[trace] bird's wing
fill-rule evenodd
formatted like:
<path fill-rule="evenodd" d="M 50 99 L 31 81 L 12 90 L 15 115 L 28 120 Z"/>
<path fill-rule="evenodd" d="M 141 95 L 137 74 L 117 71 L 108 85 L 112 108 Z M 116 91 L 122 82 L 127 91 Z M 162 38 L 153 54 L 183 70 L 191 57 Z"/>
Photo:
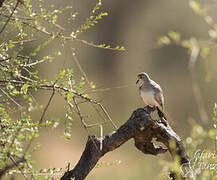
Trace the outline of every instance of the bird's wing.
<path fill-rule="evenodd" d="M 158 84 L 154 81 L 152 79 L 151 84 L 151 85 L 155 90 L 157 92 L 162 92 L 162 90 L 159 84 Z"/>
<path fill-rule="evenodd" d="M 164 98 L 162 92 L 159 92 L 154 94 L 154 98 L 159 105 L 160 109 L 161 107 L 163 111 L 164 105 Z"/>
<path fill-rule="evenodd" d="M 164 105 L 164 99 L 163 92 L 160 86 L 160 84 L 159 86 L 156 82 L 152 81 L 151 83 L 154 89 L 155 93 L 154 94 L 154 98 L 159 105 L 160 109 L 161 107 L 163 111 Z"/>

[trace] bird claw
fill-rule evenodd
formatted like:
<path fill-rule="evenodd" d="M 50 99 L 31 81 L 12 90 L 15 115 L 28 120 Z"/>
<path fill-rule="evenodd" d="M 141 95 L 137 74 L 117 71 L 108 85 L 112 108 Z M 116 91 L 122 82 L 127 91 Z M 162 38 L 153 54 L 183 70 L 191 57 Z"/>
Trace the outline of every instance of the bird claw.
<path fill-rule="evenodd" d="M 156 107 L 155 106 L 151 106 L 148 105 L 143 108 L 147 108 L 150 112 L 152 112 L 156 110 Z"/>

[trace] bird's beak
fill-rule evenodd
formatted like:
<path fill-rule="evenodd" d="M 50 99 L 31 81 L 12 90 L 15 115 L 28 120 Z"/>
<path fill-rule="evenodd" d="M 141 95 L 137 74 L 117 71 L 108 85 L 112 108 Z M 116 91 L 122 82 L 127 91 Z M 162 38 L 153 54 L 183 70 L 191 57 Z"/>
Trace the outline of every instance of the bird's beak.
<path fill-rule="evenodd" d="M 139 82 L 139 79 L 137 79 L 136 84 Z"/>

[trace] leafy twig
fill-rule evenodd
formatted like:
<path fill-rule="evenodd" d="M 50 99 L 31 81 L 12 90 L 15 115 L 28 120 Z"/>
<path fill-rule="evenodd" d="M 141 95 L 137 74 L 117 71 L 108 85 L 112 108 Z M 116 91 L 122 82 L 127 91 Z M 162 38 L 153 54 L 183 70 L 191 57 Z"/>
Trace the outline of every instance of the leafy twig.
<path fill-rule="evenodd" d="M 15 104 L 19 107 L 21 108 L 22 106 L 17 102 L 6 92 L 1 88 L 0 89 L 3 93 L 4 94 Z"/>
<path fill-rule="evenodd" d="M 9 164 L 4 167 L 1 169 L 0 170 L 0 180 L 2 176 L 3 177 L 5 174 L 6 172 L 7 174 L 7 171 L 13 168 L 21 163 L 27 161 L 23 158 L 19 158 L 16 162 L 15 164 L 14 162 L 11 164 Z"/>
<path fill-rule="evenodd" d="M 21 173 L 24 177 L 26 180 L 27 178 L 27 177 L 21 168 L 18 167 L 19 164 L 17 162 L 13 157 L 13 156 L 9 154 L 9 157 L 12 162 L 13 162 L 14 166 L 15 166 L 19 169 Z M 23 159 L 26 160 L 24 158 L 21 158 L 21 160 Z M 20 161 L 20 163 L 21 163 L 21 162 Z"/>
<path fill-rule="evenodd" d="M 119 47 L 120 46 L 112 47 L 110 45 L 100 44 L 98 45 L 91 42 L 88 42 L 88 41 L 76 38 L 75 39 L 75 40 L 82 43 L 92 47 L 100 48 L 108 50 L 124 51 L 125 49 L 123 46 Z"/>
<path fill-rule="evenodd" d="M 13 15 L 21 0 L 17 0 L 16 4 L 12 11 L 12 12 L 8 18 L 4 25 L 0 31 L 0 34 L 3 32 L 10 20 Z"/>
<path fill-rule="evenodd" d="M 108 113 L 101 103 L 84 95 L 81 93 L 74 91 L 75 90 L 70 90 L 66 88 L 56 85 L 46 84 L 34 85 L 33 83 L 29 83 L 30 87 L 28 88 L 31 88 L 31 86 L 38 89 L 52 90 L 54 89 L 55 91 L 69 93 L 71 91 L 73 92 L 73 94 L 91 103 L 95 104 L 100 107 L 100 108 L 112 124 L 115 129 L 117 129 L 117 127 L 113 121 L 112 120 Z M 0 80 L 0 85 L 3 84 L 11 83 L 18 86 L 21 86 L 25 84 L 26 83 L 22 81 L 10 80 Z"/>
<path fill-rule="evenodd" d="M 39 121 L 39 126 L 43 121 L 43 117 L 44 119 L 45 113 L 46 113 L 49 106 L 52 100 L 55 93 L 55 92 L 54 88 L 53 91 L 50 97 L 46 106 L 45 107 L 43 112 Z M 31 139 L 28 144 L 24 152 L 24 156 L 28 151 L 28 150 L 30 147 L 33 141 L 33 139 Z"/>

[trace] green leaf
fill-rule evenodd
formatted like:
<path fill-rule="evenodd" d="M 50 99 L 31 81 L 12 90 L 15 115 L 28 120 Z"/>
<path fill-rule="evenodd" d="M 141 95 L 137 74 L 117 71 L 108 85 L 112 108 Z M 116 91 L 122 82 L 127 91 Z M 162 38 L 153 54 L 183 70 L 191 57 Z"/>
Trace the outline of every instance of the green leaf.
<path fill-rule="evenodd" d="M 161 37 L 158 41 L 158 44 L 161 45 L 168 45 L 172 42 L 171 41 L 167 36 L 165 36 Z"/>
<path fill-rule="evenodd" d="M 62 136 L 60 137 L 64 140 L 70 140 L 71 138 L 71 134 L 67 132 L 64 132 L 64 136 Z"/>
<path fill-rule="evenodd" d="M 180 41 L 181 35 L 178 33 L 174 31 L 169 31 L 168 35 L 173 41 L 178 42 Z"/>
<path fill-rule="evenodd" d="M 30 85 L 26 84 L 25 84 L 21 87 L 21 91 L 25 94 L 26 94 Z"/>

